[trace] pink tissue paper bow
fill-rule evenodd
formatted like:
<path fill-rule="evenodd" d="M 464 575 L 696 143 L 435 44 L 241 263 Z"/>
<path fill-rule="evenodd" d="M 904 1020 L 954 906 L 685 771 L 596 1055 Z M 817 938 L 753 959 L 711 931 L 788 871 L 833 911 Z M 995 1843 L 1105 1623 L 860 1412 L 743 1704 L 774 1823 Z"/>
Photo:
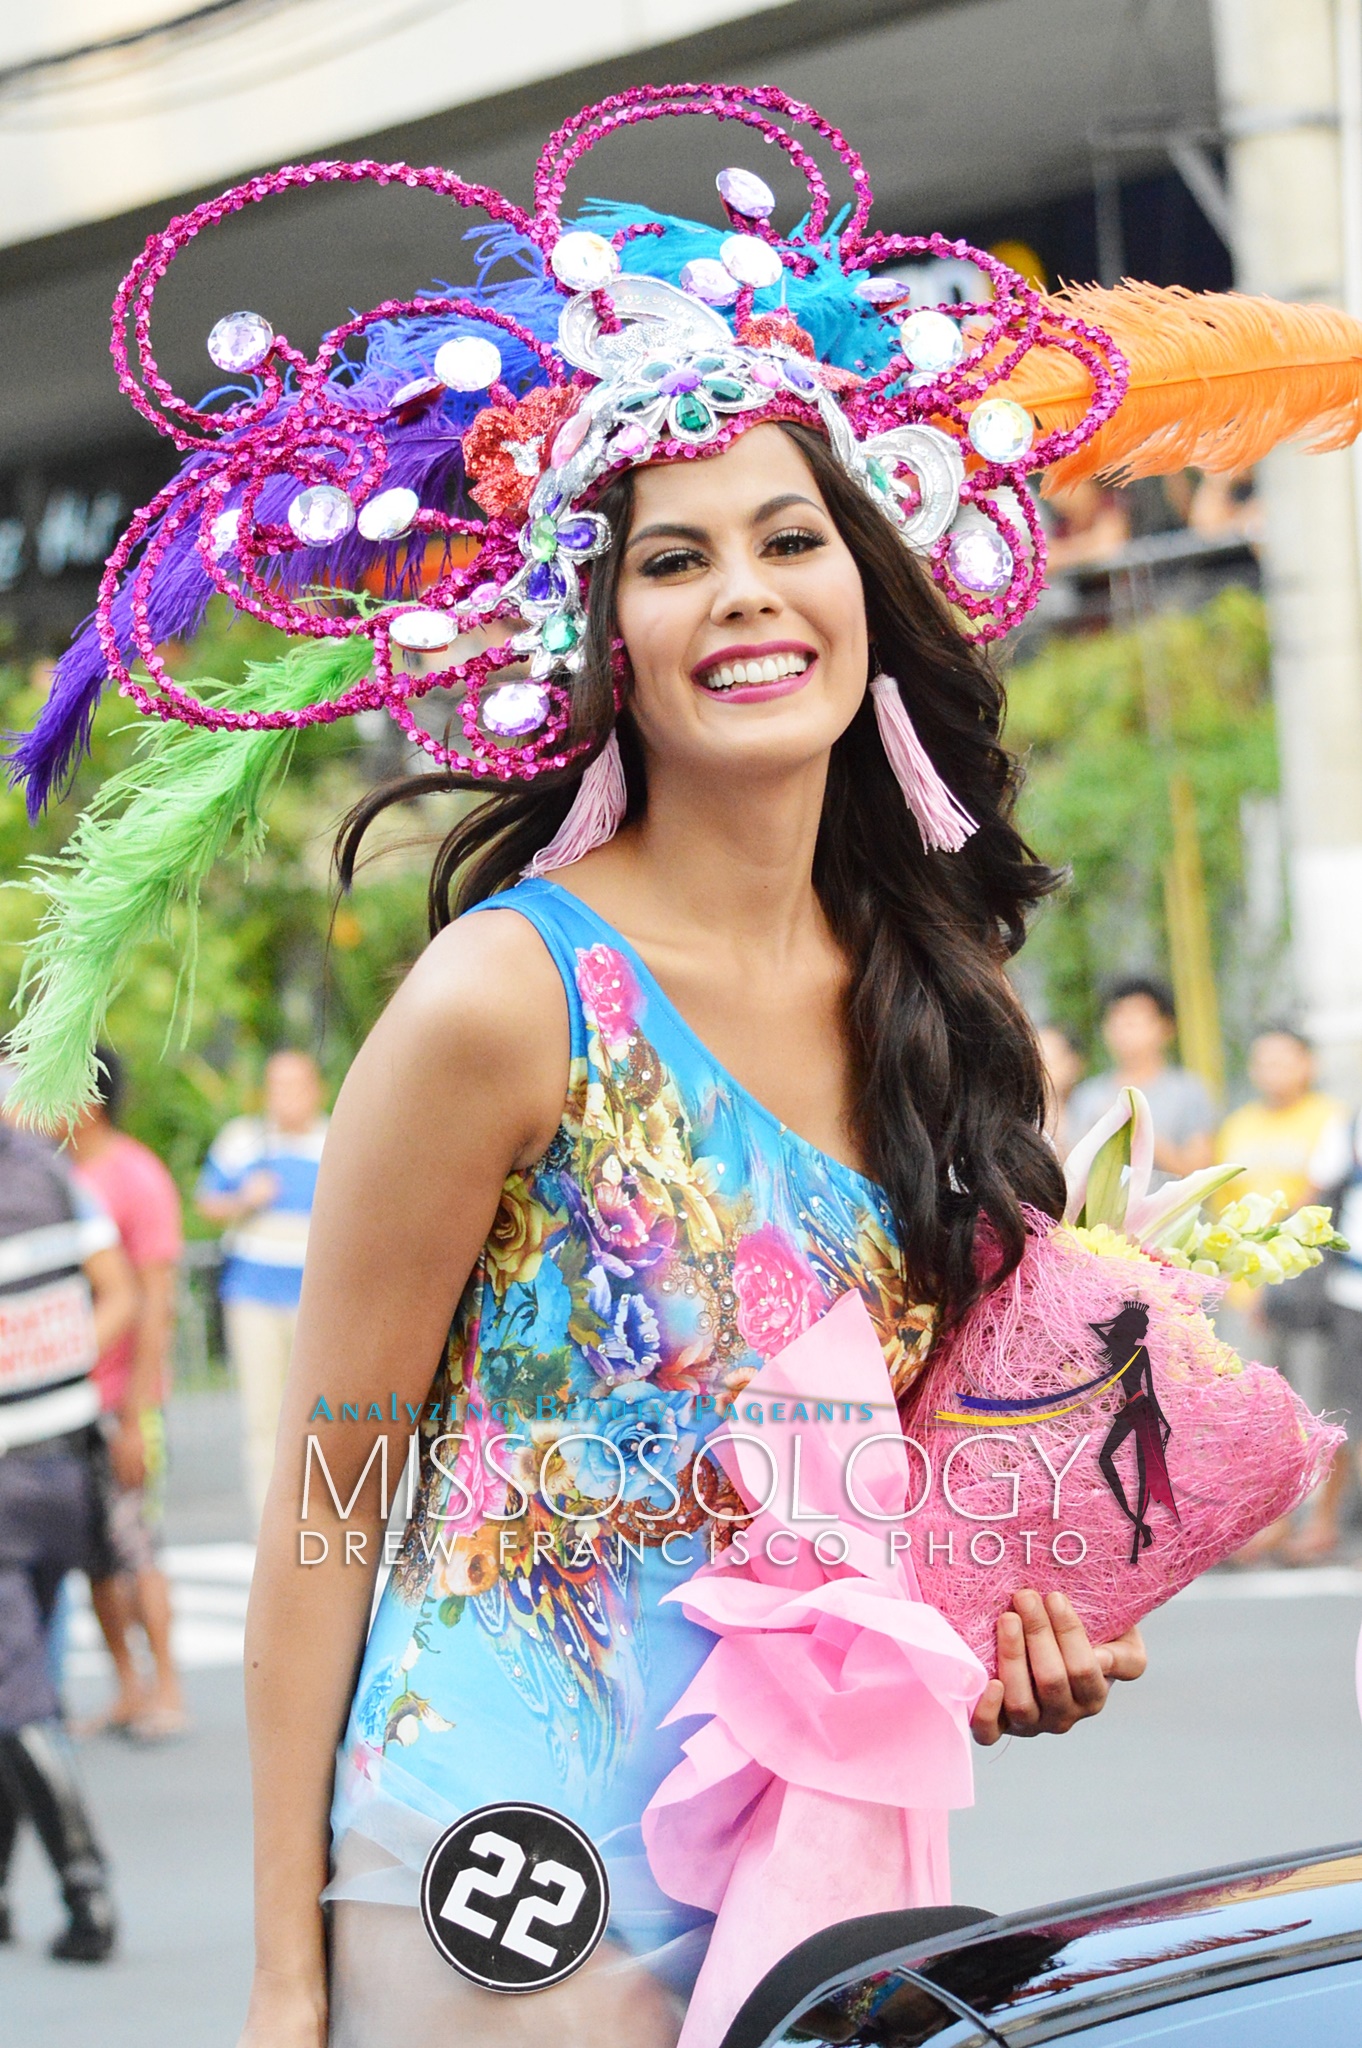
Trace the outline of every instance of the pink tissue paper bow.
<path fill-rule="evenodd" d="M 848 1917 L 949 1900 L 947 1810 L 973 1803 L 969 1719 L 987 1678 L 982 1664 L 949 1623 L 923 1600 L 908 1556 L 889 1554 L 888 1532 L 900 1523 L 910 1484 L 909 1460 L 880 1343 L 861 1297 L 853 1289 L 802 1336 L 769 1361 L 744 1392 L 743 1405 L 762 1403 L 761 1435 L 734 1420 L 714 1442 L 748 1509 L 762 1509 L 741 1541 L 667 1597 L 720 1639 L 667 1720 L 706 1717 L 643 1814 L 643 1835 L 654 1876 L 669 1896 L 717 1915 L 677 2048 L 716 2048 L 744 2000 L 770 1967 L 809 1935 Z M 811 1420 L 819 1400 L 831 1405 L 835 1421 Z"/>

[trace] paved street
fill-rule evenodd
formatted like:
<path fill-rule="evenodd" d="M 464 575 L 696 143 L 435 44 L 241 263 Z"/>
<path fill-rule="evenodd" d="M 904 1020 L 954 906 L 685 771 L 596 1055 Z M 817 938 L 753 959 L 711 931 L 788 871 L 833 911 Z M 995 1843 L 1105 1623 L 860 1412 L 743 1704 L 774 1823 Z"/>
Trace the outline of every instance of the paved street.
<path fill-rule="evenodd" d="M 1194 1589 L 1149 1623 L 1150 1676 L 1117 1697 L 1101 1720 L 1060 1741 L 1008 1742 L 977 1758 L 978 1805 L 955 1822 L 955 1896 L 987 1908 L 1006 1909 L 1252 1856 L 1362 1837 L 1362 1729 L 1353 1692 L 1353 1660 L 1362 1613 L 1362 1571 L 1219 1576 Z M 243 2007 L 249 1960 L 249 1836 L 240 1683 L 240 1633 L 249 1556 L 237 1490 L 232 1408 L 220 1396 L 192 1396 L 174 1417 L 175 1473 L 170 1533 L 184 1653 L 197 1729 L 179 1746 L 143 1752 L 109 1736 L 83 1745 L 81 1765 L 116 1864 L 125 1938 L 117 1963 L 87 1972 L 48 1963 L 42 1950 L 59 1917 L 45 1864 L 26 1845 L 17 1882 L 20 1945 L 0 1954 L 2 2037 L 16 2048 L 232 2048 Z M 73 1707 L 86 1712 L 101 1693 L 100 1660 L 87 1617 L 72 1621 Z"/>

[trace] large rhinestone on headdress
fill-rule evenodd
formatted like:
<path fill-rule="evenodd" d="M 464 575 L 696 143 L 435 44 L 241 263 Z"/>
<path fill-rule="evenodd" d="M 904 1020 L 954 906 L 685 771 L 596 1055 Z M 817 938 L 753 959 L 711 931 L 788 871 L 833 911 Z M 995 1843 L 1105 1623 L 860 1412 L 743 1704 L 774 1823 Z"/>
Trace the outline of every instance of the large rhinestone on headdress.
<path fill-rule="evenodd" d="M 522 738 L 542 726 L 547 716 L 549 703 L 548 692 L 541 684 L 514 680 L 494 690 L 483 700 L 480 713 L 482 723 L 488 730 L 503 738 Z"/>
<path fill-rule="evenodd" d="M 575 454 L 586 438 L 591 426 L 591 416 L 580 408 L 571 414 L 559 429 L 553 440 L 550 458 L 554 468 L 561 468 Z"/>
<path fill-rule="evenodd" d="M 392 642 L 407 650 L 421 652 L 438 651 L 450 646 L 459 634 L 458 624 L 445 613 L 430 608 L 422 607 L 403 612 L 394 618 L 389 628 L 389 636 Z"/>
<path fill-rule="evenodd" d="M 557 547 L 571 558 L 587 558 L 600 552 L 610 544 L 610 526 L 602 515 L 580 511 L 561 521 L 557 529 Z"/>
<path fill-rule="evenodd" d="M 733 212 L 747 219 L 768 219 L 775 207 L 775 197 L 770 187 L 756 174 L 740 167 L 729 167 L 719 172 L 715 182 L 721 197 Z"/>
<path fill-rule="evenodd" d="M 859 281 L 854 287 L 855 295 L 872 306 L 884 307 L 900 302 L 908 296 L 910 288 L 904 280 L 885 277 L 869 277 Z"/>
<path fill-rule="evenodd" d="M 699 257 L 685 264 L 680 273 L 682 286 L 685 291 L 707 305 L 726 306 L 735 303 L 742 286 L 723 263 L 713 258 Z"/>
<path fill-rule="evenodd" d="M 1034 426 L 1030 414 L 1016 401 L 1000 396 L 985 398 L 974 410 L 968 421 L 968 437 L 976 452 L 991 463 L 1005 464 L 1016 462 L 1026 455 L 1034 441 Z"/>
<path fill-rule="evenodd" d="M 1006 587 L 1012 577 L 1014 560 L 1011 550 L 1001 536 L 987 525 L 970 525 L 952 535 L 947 552 L 949 566 L 960 584 L 966 589 L 981 595 L 993 596 Z"/>
<path fill-rule="evenodd" d="M 527 571 L 524 588 L 526 599 L 535 606 L 556 605 L 561 603 L 568 593 L 568 580 L 562 569 L 552 561 L 534 562 Z"/>
<path fill-rule="evenodd" d="M 238 311 L 219 320 L 210 331 L 207 342 L 207 352 L 216 367 L 229 372 L 244 372 L 254 370 L 266 360 L 274 341 L 274 332 L 270 323 L 261 315 L 248 311 Z"/>
<path fill-rule="evenodd" d="M 939 373 L 952 368 L 965 353 L 965 344 L 958 324 L 943 313 L 930 309 L 923 309 L 909 315 L 900 328 L 900 340 L 904 355 L 917 371 Z"/>
<path fill-rule="evenodd" d="M 778 282 L 784 268 L 778 250 L 756 235 L 736 234 L 725 239 L 720 248 L 720 256 L 723 267 L 744 286 L 756 289 L 767 287 Z"/>
<path fill-rule="evenodd" d="M 606 284 L 621 271 L 619 256 L 609 240 L 595 232 L 582 230 L 560 236 L 551 253 L 550 264 L 559 281 L 573 291 L 594 291 Z"/>
<path fill-rule="evenodd" d="M 330 545 L 348 533 L 355 523 L 355 507 L 348 494 L 338 486 L 322 484 L 306 489 L 293 498 L 288 508 L 288 523 L 296 537 L 307 546 Z"/>
<path fill-rule="evenodd" d="M 210 552 L 215 560 L 219 560 L 226 555 L 235 551 L 237 545 L 242 514 L 237 507 L 218 514 L 212 522 L 210 529 Z"/>
<path fill-rule="evenodd" d="M 677 437 L 685 440 L 698 441 L 708 438 L 715 426 L 714 414 L 698 392 L 684 392 L 675 399 L 669 411 L 669 423 Z"/>
<path fill-rule="evenodd" d="M 388 411 L 397 417 L 399 424 L 408 424 L 444 396 L 447 387 L 438 377 L 422 376 L 407 381 L 388 399 Z"/>
<path fill-rule="evenodd" d="M 361 537 L 375 543 L 393 542 L 409 532 L 420 508 L 420 502 L 416 493 L 408 488 L 398 487 L 378 494 L 366 502 L 358 511 L 357 524 Z"/>
<path fill-rule="evenodd" d="M 434 372 L 443 385 L 457 392 L 472 392 L 486 389 L 496 382 L 502 371 L 502 356 L 497 346 L 486 338 L 474 335 L 460 335 L 443 344 L 434 357 Z"/>

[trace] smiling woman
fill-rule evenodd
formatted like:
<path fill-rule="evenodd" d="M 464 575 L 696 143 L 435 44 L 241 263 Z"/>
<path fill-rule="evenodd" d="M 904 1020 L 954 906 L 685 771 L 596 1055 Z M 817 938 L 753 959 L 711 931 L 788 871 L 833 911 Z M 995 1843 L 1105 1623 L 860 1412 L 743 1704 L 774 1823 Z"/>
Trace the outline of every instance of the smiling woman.
<path fill-rule="evenodd" d="M 534 216 L 443 171 L 374 164 L 293 167 L 197 210 L 149 244 L 116 303 L 124 388 L 186 448 L 186 464 L 114 550 L 93 636 L 72 648 L 21 762 L 35 803 L 75 755 L 106 676 L 158 722 L 145 756 L 86 818 L 34 963 L 22 1085 L 37 1106 L 78 1095 L 85 1034 L 135 930 L 188 890 L 239 830 L 249 848 L 298 727 L 368 709 L 388 712 L 432 767 L 368 799 L 342 828 L 338 868 L 348 882 L 371 819 L 407 794 L 478 791 L 434 862 L 430 944 L 356 1059 L 336 1106 L 318 1182 L 297 1333 L 253 1586 L 247 1652 L 257 1838 L 257 1968 L 243 2048 L 444 2048 L 715 2048 L 763 1972 L 832 1921 L 948 1897 L 947 1811 L 971 1799 L 970 1740 L 1068 1729 L 1144 1666 L 1137 1634 L 1094 1646 L 1067 1599 L 1021 1591 L 997 1624 L 997 1678 L 922 1593 L 906 1528 L 919 1487 L 900 1422 L 932 1347 L 1010 1274 L 1062 1204 L 1034 1036 L 1004 973 L 1030 908 L 1056 880 L 1017 835 L 1000 682 L 981 650 L 1035 601 L 1044 543 L 1023 475 L 1077 449 L 1118 404 L 1125 367 L 1103 337 L 980 253 L 990 301 L 912 313 L 883 264 L 947 245 L 869 233 L 865 172 L 837 131 L 772 89 L 670 87 L 627 95 L 564 126 L 539 164 Z M 296 182 L 367 178 L 423 185 L 490 216 L 476 291 L 375 309 L 335 330 L 310 364 L 256 313 L 227 315 L 209 337 L 226 411 L 179 400 L 151 360 L 147 306 L 177 248 L 223 215 Z M 704 112 L 766 136 L 808 180 L 809 214 L 783 237 L 764 180 L 737 165 L 717 173 L 723 231 L 622 207 L 564 226 L 563 181 L 594 139 L 631 121 Z M 215 587 L 305 643 L 238 693 L 175 680 L 165 658 Z M 1031 350 L 1059 350 L 1092 386 L 1080 419 L 1043 435 L 996 383 Z M 824 177 L 796 125 L 842 160 L 855 198 L 834 230 Z M 396 1464 L 410 1475 L 399 1529 L 373 1479 Z M 436 685 L 458 695 L 443 733 L 417 718 Z M 327 1417 L 372 1414 L 381 1449 Z"/>

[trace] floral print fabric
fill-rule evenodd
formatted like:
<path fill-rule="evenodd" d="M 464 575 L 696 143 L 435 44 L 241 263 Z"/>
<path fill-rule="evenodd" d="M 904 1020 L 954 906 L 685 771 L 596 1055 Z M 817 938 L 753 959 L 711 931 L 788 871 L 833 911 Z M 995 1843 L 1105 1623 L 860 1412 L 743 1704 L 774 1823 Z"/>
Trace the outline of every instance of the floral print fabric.
<path fill-rule="evenodd" d="M 736 1503 L 704 1442 L 763 1361 L 810 1327 L 845 1289 L 859 1288 L 878 1330 L 897 1392 L 904 1393 L 926 1357 L 931 1317 L 906 1305 L 888 1205 L 875 1185 L 790 1133 L 714 1063 L 625 941 L 563 888 L 530 880 L 483 907 L 518 911 L 536 926 L 561 970 L 571 1019 L 571 1065 L 563 1123 L 543 1159 L 507 1181 L 495 1224 L 461 1305 L 422 1420 L 420 1486 L 369 1640 L 341 1756 L 335 1821 L 342 1830 L 380 1790 L 455 1815 L 494 1798 L 532 1798 L 570 1813 L 598 1839 L 631 1826 L 679 1755 L 679 1732 L 660 1726 L 713 1644 L 665 1598 L 723 1542 Z"/>

